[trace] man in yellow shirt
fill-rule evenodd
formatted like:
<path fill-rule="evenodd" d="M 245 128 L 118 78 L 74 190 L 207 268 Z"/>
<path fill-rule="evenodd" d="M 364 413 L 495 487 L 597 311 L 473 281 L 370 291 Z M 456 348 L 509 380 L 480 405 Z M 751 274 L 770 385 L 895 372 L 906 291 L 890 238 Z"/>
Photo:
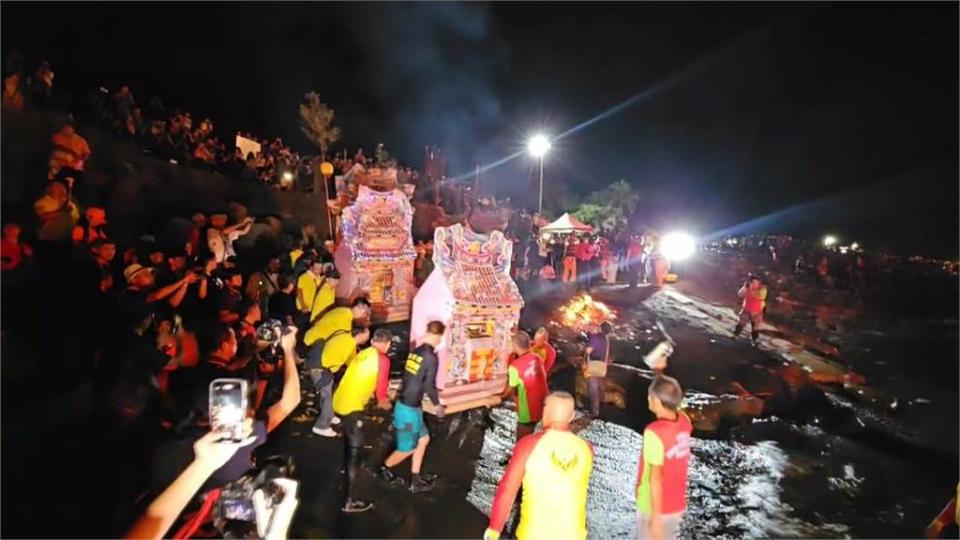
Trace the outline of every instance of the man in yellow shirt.
<path fill-rule="evenodd" d="M 296 305 L 298 312 L 298 325 L 302 331 L 309 327 L 312 312 L 320 290 L 324 282 L 323 271 L 323 262 L 316 260 L 310 263 L 310 267 L 297 279 L 296 288 Z"/>
<path fill-rule="evenodd" d="M 523 488 L 519 523 L 515 535 L 518 540 L 583 540 L 587 537 L 586 522 L 586 503 L 589 479 L 593 465 L 593 448 L 588 442 L 569 431 L 569 423 L 575 413 L 573 396 L 565 392 L 554 392 L 546 397 L 543 415 L 544 430 L 524 437 L 518 441 L 498 487 L 491 508 L 489 525 L 483 536 L 484 540 L 498 540 L 513 506 L 518 491 Z"/>
<path fill-rule="evenodd" d="M 341 416 L 345 443 L 344 447 L 347 478 L 343 484 L 345 488 L 345 503 L 341 511 L 348 513 L 364 512 L 372 508 L 374 504 L 355 498 L 354 486 L 359 469 L 359 450 L 363 446 L 362 415 L 364 409 L 372 396 L 376 395 L 377 405 L 380 409 L 388 410 L 392 407 L 387 394 L 390 366 L 390 362 L 386 354 L 391 344 L 392 336 L 388 330 L 380 329 L 373 334 L 370 346 L 359 353 L 349 364 L 341 381 L 334 394 L 333 401 L 334 412 Z"/>
<path fill-rule="evenodd" d="M 325 341 L 319 368 L 308 365 L 311 379 L 315 385 L 320 413 L 312 429 L 313 433 L 325 437 L 337 437 L 336 432 L 330 427 L 334 422 L 334 414 L 332 401 L 334 374 L 338 372 L 342 366 L 347 364 L 355 357 L 357 346 L 365 344 L 370 338 L 369 328 L 365 326 L 354 325 L 349 332 L 338 330 Z"/>
<path fill-rule="evenodd" d="M 351 307 L 336 307 L 323 314 L 306 332 L 303 340 L 306 347 L 312 347 L 326 339 L 338 330 L 349 331 L 354 322 L 359 321 L 366 322 L 370 315 L 370 304 L 366 298 L 361 297 L 356 299 Z M 320 352 L 309 349 L 307 356 L 308 362 Z"/>
<path fill-rule="evenodd" d="M 321 283 L 314 300 L 310 316 L 310 324 L 315 323 L 330 307 L 334 305 L 336 298 L 336 288 L 340 280 L 340 273 L 334 268 L 329 268 L 325 273 L 325 278 Z"/>

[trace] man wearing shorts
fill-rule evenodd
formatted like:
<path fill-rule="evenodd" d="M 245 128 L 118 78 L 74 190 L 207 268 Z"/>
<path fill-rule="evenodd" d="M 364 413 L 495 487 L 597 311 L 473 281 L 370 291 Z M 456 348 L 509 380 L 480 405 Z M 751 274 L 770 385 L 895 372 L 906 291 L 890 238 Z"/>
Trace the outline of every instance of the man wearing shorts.
<path fill-rule="evenodd" d="M 348 513 L 364 512 L 372 508 L 374 504 L 358 499 L 355 495 L 355 483 L 359 467 L 359 452 L 363 445 L 363 411 L 372 396 L 376 395 L 377 405 L 380 409 L 390 410 L 390 403 L 387 392 L 389 376 L 390 363 L 386 354 L 390 347 L 392 336 L 388 330 L 378 328 L 371 340 L 371 346 L 363 350 L 350 362 L 338 387 L 333 396 L 333 411 L 342 418 L 344 441 L 344 458 L 346 473 L 344 488 L 345 503 L 341 511 Z"/>
<path fill-rule="evenodd" d="M 440 403 L 436 383 L 439 360 L 434 349 L 442 339 L 445 327 L 441 321 L 430 321 L 427 326 L 427 332 L 421 344 L 411 352 L 405 364 L 401 392 L 394 409 L 393 426 L 396 432 L 396 449 L 386 460 L 379 472 L 384 481 L 396 485 L 402 484 L 404 480 L 395 473 L 394 468 L 412 455 L 410 492 L 417 493 L 429 491 L 434 487 L 434 476 L 421 473 L 422 463 L 429 440 L 429 435 L 423 417 L 421 405 L 424 395 L 428 396 L 430 400 L 437 409 L 437 417 L 442 418 L 446 412 Z"/>

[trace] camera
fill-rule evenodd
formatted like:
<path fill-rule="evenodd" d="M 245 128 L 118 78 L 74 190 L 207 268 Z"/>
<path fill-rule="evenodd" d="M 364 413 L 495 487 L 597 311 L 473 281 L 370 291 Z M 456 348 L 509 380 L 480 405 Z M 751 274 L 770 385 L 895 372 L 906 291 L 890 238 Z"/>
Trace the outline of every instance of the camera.
<path fill-rule="evenodd" d="M 271 525 L 273 511 L 288 495 L 286 486 L 291 484 L 287 479 L 293 476 L 294 466 L 290 458 L 272 457 L 261 467 L 222 488 L 214 509 L 214 524 L 224 537 L 239 538 L 263 538 Z M 296 492 L 296 483 L 292 487 Z"/>
<path fill-rule="evenodd" d="M 283 335 L 284 329 L 283 324 L 278 319 L 269 319 L 257 326 L 256 335 L 257 340 L 268 342 L 272 345 L 278 343 Z"/>

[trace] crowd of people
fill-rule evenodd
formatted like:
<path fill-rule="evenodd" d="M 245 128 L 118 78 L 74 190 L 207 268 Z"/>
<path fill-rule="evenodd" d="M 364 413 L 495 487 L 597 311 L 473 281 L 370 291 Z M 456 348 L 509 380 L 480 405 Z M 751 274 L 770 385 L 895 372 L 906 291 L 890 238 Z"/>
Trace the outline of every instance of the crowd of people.
<path fill-rule="evenodd" d="M 533 340 L 521 330 L 513 336 L 513 352 L 508 370 L 508 385 L 503 397 L 512 397 L 516 408 L 516 445 L 495 494 L 484 539 L 499 540 L 522 487 L 519 519 L 514 532 L 517 538 L 587 538 L 586 502 L 593 461 L 593 446 L 569 430 L 576 413 L 574 398 L 567 392 L 549 390 L 548 375 L 555 365 L 556 353 L 549 344 L 547 330 L 540 328 Z M 683 394 L 680 384 L 674 379 L 658 373 L 648 389 L 648 406 L 657 419 L 646 427 L 634 488 L 636 496 L 636 538 L 667 539 L 677 538 L 685 507 L 692 423 L 680 408 Z M 590 387 L 591 399 L 589 415 L 595 418 L 599 413 L 601 384 L 610 362 L 609 345 L 609 323 L 604 323 L 589 336 L 582 367 Z"/>
<path fill-rule="evenodd" d="M 137 102 L 129 86 L 123 85 L 113 92 L 103 88 L 91 94 L 90 103 L 94 115 L 102 126 L 110 129 L 120 138 L 133 141 L 147 154 L 181 164 L 189 164 L 200 169 L 211 170 L 246 181 L 270 185 L 280 189 L 291 189 L 297 185 L 312 184 L 315 156 L 303 156 L 283 143 L 281 138 L 268 139 L 256 137 L 249 133 L 238 133 L 230 139 L 222 141 L 216 133 L 213 120 L 209 118 L 194 118 L 190 111 L 167 108 L 160 97 L 154 96 L 144 106 Z M 250 145 L 247 154 L 236 142 L 236 137 L 243 137 Z"/>
<path fill-rule="evenodd" d="M 525 230 L 511 234 L 510 238 L 514 245 L 512 271 L 515 278 L 524 281 L 537 279 L 545 284 L 560 282 L 588 290 L 596 285 L 626 282 L 631 288 L 641 284 L 651 283 L 661 288 L 666 281 L 670 268 L 670 260 L 663 255 L 656 234 L 628 234 L 624 231 L 589 233 L 539 234 Z"/>
<path fill-rule="evenodd" d="M 411 493 L 430 492 L 437 478 L 424 468 L 430 438 L 421 404 L 428 398 L 440 419 L 446 414 L 436 386 L 437 347 L 447 330 L 441 321 L 431 321 L 403 364 L 400 389 L 393 401 L 388 393 L 389 352 L 396 339 L 387 329 L 371 327 L 371 305 L 361 293 L 338 299 L 339 273 L 333 263 L 335 239 L 322 240 L 307 226 L 298 237 L 277 233 L 270 254 L 246 252 L 236 246 L 255 222 L 241 205 L 232 204 L 230 212 L 192 214 L 189 230 L 155 232 L 125 244 L 114 239 L 105 207 L 80 203 L 73 194 L 94 151 L 70 121 L 54 134 L 45 190 L 35 202 L 36 232 L 24 234 L 25 223 L 4 223 L 2 234 L 2 281 L 5 312 L 4 336 L 44 336 L 43 345 L 31 350 L 41 364 L 57 362 L 62 386 L 89 379 L 97 437 L 104 442 L 99 466 L 112 473 L 106 482 L 117 507 L 128 509 L 124 523 L 132 537 L 161 537 L 180 521 L 178 536 L 195 533 L 202 514 L 180 515 L 240 481 L 255 467 L 255 451 L 300 406 L 305 383 L 315 392 L 317 413 L 312 432 L 322 439 L 343 439 L 343 513 L 365 512 L 374 506 L 356 493 L 366 408 L 372 400 L 379 409 L 392 410 L 393 451 L 375 469 L 385 485 L 406 485 Z M 517 536 L 586 537 L 586 488 L 592 466 L 592 449 L 568 429 L 575 409 L 571 395 L 550 389 L 546 379 L 557 363 L 546 329 L 532 336 L 516 330 L 504 397 L 516 404 L 518 444 L 497 493 L 486 538 L 498 538 L 521 485 L 524 490 Z M 245 156 L 219 141 L 208 118 L 195 123 L 189 112 L 166 110 L 158 98 L 142 109 L 125 85 L 112 93 L 99 90 L 94 100 L 99 120 L 156 156 L 270 184 L 306 162 L 279 141 L 261 142 L 261 153 Z M 612 234 L 541 237 L 531 232 L 522 243 L 515 234 L 514 269 L 519 278 L 558 279 L 589 288 L 597 278 L 613 283 L 626 271 L 632 285 L 647 279 L 662 285 L 667 270 L 653 237 Z M 657 538 L 674 536 L 683 506 L 690 426 L 678 406 L 682 395 L 678 382 L 659 376 L 650 387 L 650 407 L 659 420 L 648 428 L 637 483 L 638 535 Z M 211 433 L 210 384 L 224 378 L 244 380 L 248 389 L 246 421 L 240 442 L 218 442 Z M 589 338 L 582 364 L 591 394 L 589 417 L 599 416 L 601 383 L 610 362 L 609 325 L 601 325 Z M 5 79 L 4 107 L 15 108 L 44 103 L 38 85 L 53 84 L 48 62 L 34 78 Z M 432 271 L 432 241 L 417 243 L 416 278 L 421 284 Z M 336 170 L 382 162 L 358 153 L 334 159 Z M 468 214 L 473 204 L 467 188 L 456 190 L 455 212 Z M 418 183 L 419 174 L 401 167 L 405 182 Z M 399 469 L 409 459 L 409 481 Z"/>

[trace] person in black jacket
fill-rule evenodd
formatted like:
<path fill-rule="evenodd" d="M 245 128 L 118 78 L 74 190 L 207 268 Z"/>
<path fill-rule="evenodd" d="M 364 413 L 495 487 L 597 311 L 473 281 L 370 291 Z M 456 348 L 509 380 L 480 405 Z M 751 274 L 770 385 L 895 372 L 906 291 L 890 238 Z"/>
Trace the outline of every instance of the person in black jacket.
<path fill-rule="evenodd" d="M 395 405 L 393 423 L 396 433 L 396 449 L 386 460 L 379 470 L 383 481 L 400 486 L 404 481 L 392 470 L 412 455 L 410 492 L 416 493 L 430 491 L 434 486 L 434 475 L 421 474 L 422 463 L 429 440 L 429 434 L 425 425 L 421 405 L 424 396 L 427 396 L 436 408 L 437 418 L 443 418 L 445 410 L 439 399 L 436 380 L 439 363 L 435 348 L 441 341 L 446 326 L 439 321 L 430 321 L 427 326 L 427 332 L 421 344 L 410 353 L 405 364 L 400 395 Z"/>

